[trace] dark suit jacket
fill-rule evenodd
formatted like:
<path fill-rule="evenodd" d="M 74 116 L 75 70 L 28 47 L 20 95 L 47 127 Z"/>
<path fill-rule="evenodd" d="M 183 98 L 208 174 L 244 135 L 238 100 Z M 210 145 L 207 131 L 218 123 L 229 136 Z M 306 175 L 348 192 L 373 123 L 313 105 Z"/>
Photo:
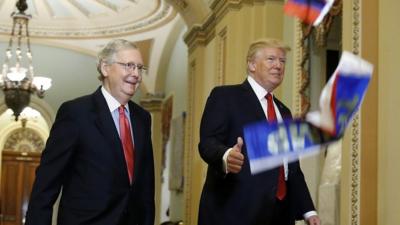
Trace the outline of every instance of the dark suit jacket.
<path fill-rule="evenodd" d="M 208 165 L 207 177 L 202 192 L 199 213 L 198 225 L 270 225 L 271 215 L 275 206 L 278 175 L 278 168 L 255 175 L 251 175 L 245 142 L 241 151 L 245 158 L 242 170 L 237 174 L 224 174 L 222 167 L 222 158 L 226 150 L 236 144 L 237 137 L 243 137 L 243 128 L 245 124 L 266 120 L 265 115 L 257 97 L 247 80 L 243 84 L 237 85 L 216 87 L 212 91 L 207 101 L 201 122 L 199 150 L 201 156 Z M 289 164 L 289 171 L 287 185 L 287 198 L 290 210 L 288 219 L 294 222 L 295 219 L 302 219 L 303 214 L 314 209 L 313 204 L 298 161 Z M 291 118 L 291 112 L 279 100 L 274 99 L 283 118 Z"/>
<path fill-rule="evenodd" d="M 26 225 L 50 225 L 53 205 L 62 188 L 62 193 L 58 213 L 58 225 L 116 225 L 121 218 L 125 218 L 130 225 L 154 225 L 154 175 L 153 156 L 151 138 L 151 119 L 149 113 L 133 102 L 129 101 L 129 107 L 134 136 L 135 152 L 134 179 L 131 186 L 129 179 L 121 142 L 106 101 L 99 88 L 95 93 L 63 103 L 59 109 L 41 158 L 41 162 L 36 172 L 36 176 L 26 217 Z"/>

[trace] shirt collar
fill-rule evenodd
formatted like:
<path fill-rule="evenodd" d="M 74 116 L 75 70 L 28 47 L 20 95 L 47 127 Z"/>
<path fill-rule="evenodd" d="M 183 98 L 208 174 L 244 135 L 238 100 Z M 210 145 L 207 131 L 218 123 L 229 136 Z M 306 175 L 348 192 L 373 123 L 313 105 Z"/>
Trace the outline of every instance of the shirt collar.
<path fill-rule="evenodd" d="M 103 85 L 101 88 L 101 91 L 107 103 L 108 107 L 110 111 L 111 112 L 112 112 L 117 109 L 121 104 L 105 89 Z M 129 110 L 126 103 L 124 106 L 129 113 Z"/>
<path fill-rule="evenodd" d="M 256 82 L 254 78 L 249 75 L 247 78 L 247 79 L 249 83 L 256 95 L 259 100 L 261 100 L 265 98 L 265 97 L 268 93 L 261 85 Z M 270 92 L 272 96 L 274 95 L 272 94 L 274 93 Z"/>

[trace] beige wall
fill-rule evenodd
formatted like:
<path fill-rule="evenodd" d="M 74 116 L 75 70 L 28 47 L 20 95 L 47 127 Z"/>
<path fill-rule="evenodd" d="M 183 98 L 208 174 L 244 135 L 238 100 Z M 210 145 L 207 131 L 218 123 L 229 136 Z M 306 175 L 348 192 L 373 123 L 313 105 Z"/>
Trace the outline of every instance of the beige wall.
<path fill-rule="evenodd" d="M 342 163 L 341 192 L 341 224 L 352 224 L 373 225 L 377 224 L 377 205 L 378 197 L 377 190 L 378 158 L 377 154 L 378 150 L 378 127 L 379 119 L 378 106 L 379 100 L 377 95 L 379 87 L 378 82 L 380 74 L 378 60 L 378 5 L 376 1 L 362 0 L 364 1 L 344 1 L 343 6 L 343 49 L 357 54 L 368 61 L 375 65 L 375 70 L 372 78 L 361 109 L 346 132 L 343 142 L 342 149 L 343 159 Z"/>
<path fill-rule="evenodd" d="M 399 224 L 400 218 L 400 192 L 398 191 L 400 183 L 400 149 L 399 144 L 400 134 L 399 130 L 400 124 L 400 91 L 399 87 L 400 81 L 400 44 L 399 40 L 400 34 L 400 25 L 399 27 L 400 16 L 399 12 L 400 6 L 400 1 L 394 0 L 387 0 L 383 1 L 379 1 L 379 31 L 378 29 L 379 39 L 378 96 L 379 100 L 377 107 L 378 107 L 378 149 L 377 153 L 378 157 L 378 225 L 386 225 Z"/>
<path fill-rule="evenodd" d="M 378 115 L 379 111 L 378 106 L 379 101 L 377 93 L 378 93 L 378 82 L 380 75 L 378 59 L 378 40 L 379 36 L 378 29 L 378 1 L 363 0 L 362 3 L 362 21 L 361 32 L 362 39 L 361 52 L 361 56 L 370 62 L 375 65 L 375 71 L 372 78 L 362 107 L 361 128 L 361 185 L 360 208 L 361 212 L 360 217 L 360 224 L 371 225 L 377 224 L 377 185 L 378 149 Z"/>
<path fill-rule="evenodd" d="M 351 50 L 358 49 L 361 56 L 374 64 L 374 74 L 363 104 L 357 125 L 349 129 L 343 141 L 343 153 L 341 224 L 384 225 L 398 224 L 400 217 L 398 203 L 400 199 L 400 195 L 398 191 L 400 166 L 398 162 L 400 155 L 397 140 L 400 137 L 397 130 L 400 124 L 400 120 L 398 116 L 400 112 L 400 93 L 397 88 L 400 82 L 398 65 L 400 61 L 400 45 L 396 38 L 400 33 L 400 28 L 395 21 L 399 21 L 400 17 L 396 9 L 400 9 L 400 3 L 396 1 L 371 1 L 367 0 L 359 1 L 344 1 L 343 10 L 343 43 L 344 49 Z M 360 180 L 355 189 L 352 180 Z M 360 151 L 353 151 L 354 146 L 359 145 Z M 352 203 L 355 198 L 357 204 Z"/>

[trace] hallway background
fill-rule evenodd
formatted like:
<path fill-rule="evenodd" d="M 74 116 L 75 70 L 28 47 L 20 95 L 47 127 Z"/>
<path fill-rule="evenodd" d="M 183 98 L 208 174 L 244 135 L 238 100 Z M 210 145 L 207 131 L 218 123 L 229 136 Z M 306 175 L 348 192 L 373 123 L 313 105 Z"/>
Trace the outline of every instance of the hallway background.
<path fill-rule="evenodd" d="M 400 43 L 396 40 L 400 33 L 400 28 L 396 23 L 399 19 L 400 2 L 393 0 L 361 0 L 337 1 L 328 21 L 308 34 L 308 28 L 296 20 L 283 14 L 283 0 L 33 0 L 28 0 L 28 13 L 32 14 L 30 25 L 33 59 L 36 74 L 51 77 L 53 84 L 42 100 L 33 96 L 29 106 L 41 114 L 26 117 L 25 126 L 21 121 L 15 121 L 5 105 L 3 92 L 0 92 L 0 144 L 1 156 L 0 210 L 2 224 L 22 224 L 27 197 L 17 197 L 13 184 L 28 189 L 33 170 L 28 170 L 31 176 L 22 175 L 19 168 L 33 164 L 43 147 L 39 143 L 46 140 L 58 108 L 62 102 L 93 92 L 101 84 L 97 79 L 96 54 L 110 39 L 121 38 L 137 42 L 144 53 L 144 60 L 149 69 L 145 75 L 139 92 L 133 99 L 151 112 L 153 121 L 153 137 L 156 165 L 156 191 L 157 215 L 156 224 L 166 221 L 181 221 L 185 224 L 196 224 L 199 199 L 206 168 L 197 151 L 200 119 L 210 90 L 217 85 L 240 83 L 245 79 L 245 56 L 249 43 L 258 38 L 271 37 L 283 39 L 293 49 L 289 52 L 284 84 L 275 93 L 289 106 L 296 116 L 302 116 L 306 111 L 317 109 L 319 94 L 343 49 L 351 51 L 373 63 L 375 67 L 372 81 L 362 107 L 341 141 L 322 150 L 321 154 L 301 160 L 302 165 L 311 193 L 324 225 L 395 225 L 400 220 L 399 209 L 400 194 L 397 190 L 400 183 L 399 166 L 400 153 L 398 144 L 400 121 L 400 108 L 399 75 Z M 12 25 L 11 13 L 15 8 L 15 1 L 0 0 L 0 62 L 3 63 Z M 14 199 L 9 196 L 15 196 L 15 204 L 5 203 Z"/>

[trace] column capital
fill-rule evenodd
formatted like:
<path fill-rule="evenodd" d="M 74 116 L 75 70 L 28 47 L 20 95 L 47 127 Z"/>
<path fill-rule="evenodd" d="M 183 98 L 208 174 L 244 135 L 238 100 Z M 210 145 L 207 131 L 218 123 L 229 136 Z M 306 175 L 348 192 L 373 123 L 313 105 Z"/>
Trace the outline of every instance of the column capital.
<path fill-rule="evenodd" d="M 164 99 L 165 98 L 160 95 L 150 95 L 143 98 L 140 101 L 140 105 L 147 110 L 152 113 L 157 112 L 161 112 L 163 101 Z"/>

